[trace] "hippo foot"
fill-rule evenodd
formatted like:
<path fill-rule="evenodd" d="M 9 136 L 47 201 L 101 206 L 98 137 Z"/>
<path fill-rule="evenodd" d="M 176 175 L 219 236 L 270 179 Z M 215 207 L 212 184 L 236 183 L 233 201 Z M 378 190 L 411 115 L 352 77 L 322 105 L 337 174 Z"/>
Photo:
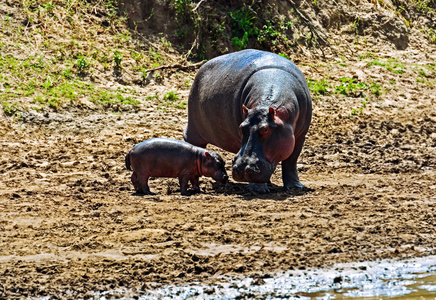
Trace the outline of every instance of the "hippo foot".
<path fill-rule="evenodd" d="M 140 190 L 136 190 L 136 194 L 139 195 L 157 195 L 149 190 L 144 192 L 145 191 Z"/>
<path fill-rule="evenodd" d="M 259 194 L 263 194 L 270 193 L 270 191 L 268 188 L 266 183 L 249 183 L 248 186 L 249 186 L 249 190 L 253 193 Z"/>
<path fill-rule="evenodd" d="M 302 184 L 298 181 L 296 182 L 288 183 L 284 185 L 284 190 L 295 189 L 307 189 L 307 187 Z"/>
<path fill-rule="evenodd" d="M 195 187 L 191 190 L 192 189 L 187 190 L 189 189 L 181 189 L 180 192 L 182 196 L 190 196 L 200 193 L 200 188 L 195 188 Z"/>
<path fill-rule="evenodd" d="M 183 196 L 190 196 L 200 193 L 199 189 L 198 191 L 194 190 L 187 190 L 189 191 L 181 192 L 182 197 Z"/>

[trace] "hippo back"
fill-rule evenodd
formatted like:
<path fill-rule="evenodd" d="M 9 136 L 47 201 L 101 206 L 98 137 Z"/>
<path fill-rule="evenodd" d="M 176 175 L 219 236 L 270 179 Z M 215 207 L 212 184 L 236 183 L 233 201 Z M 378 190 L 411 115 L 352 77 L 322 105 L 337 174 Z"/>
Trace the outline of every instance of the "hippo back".
<path fill-rule="evenodd" d="M 247 103 L 242 94 L 244 89 L 250 79 L 257 71 L 270 69 L 288 72 L 294 83 L 298 84 L 304 92 L 306 99 L 310 99 L 308 87 L 304 76 L 294 63 L 287 59 L 273 53 L 249 49 L 217 57 L 208 62 L 200 68 L 192 86 L 188 102 L 188 125 L 184 134 L 185 140 L 196 145 L 204 146 L 209 143 L 236 154 L 241 146 L 241 136 L 238 128 L 243 119 L 242 105 Z"/>

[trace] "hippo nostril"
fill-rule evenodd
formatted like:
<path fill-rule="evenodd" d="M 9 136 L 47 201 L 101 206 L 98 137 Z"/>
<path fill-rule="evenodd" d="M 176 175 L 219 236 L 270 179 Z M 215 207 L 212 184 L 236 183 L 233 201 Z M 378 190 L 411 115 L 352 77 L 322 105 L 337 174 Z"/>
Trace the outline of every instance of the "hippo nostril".
<path fill-rule="evenodd" d="M 251 166 L 247 165 L 245 169 L 245 173 L 247 174 L 251 174 L 260 173 L 260 169 L 256 166 Z"/>

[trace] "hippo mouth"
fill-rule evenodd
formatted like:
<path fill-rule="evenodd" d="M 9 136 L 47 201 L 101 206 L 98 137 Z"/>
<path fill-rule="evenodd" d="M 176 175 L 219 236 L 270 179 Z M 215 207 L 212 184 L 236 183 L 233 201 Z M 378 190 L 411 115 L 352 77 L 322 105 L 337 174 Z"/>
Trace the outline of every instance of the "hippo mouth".
<path fill-rule="evenodd" d="M 220 173 L 222 174 L 220 174 L 213 176 L 212 175 L 212 179 L 213 179 L 218 182 L 222 183 L 226 183 L 228 180 L 228 175 L 226 174 Z"/>
<path fill-rule="evenodd" d="M 240 163 L 242 164 L 237 163 L 237 162 L 233 164 L 232 172 L 232 176 L 235 181 L 243 182 L 260 183 L 265 183 L 269 182 L 272 175 L 274 171 L 272 164 L 265 160 L 261 160 L 255 164 Z"/>

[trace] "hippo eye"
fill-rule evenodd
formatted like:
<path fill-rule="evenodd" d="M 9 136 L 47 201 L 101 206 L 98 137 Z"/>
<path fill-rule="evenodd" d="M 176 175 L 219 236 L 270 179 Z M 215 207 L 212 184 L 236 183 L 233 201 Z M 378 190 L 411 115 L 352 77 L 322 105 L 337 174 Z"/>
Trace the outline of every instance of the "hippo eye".
<path fill-rule="evenodd" d="M 259 129 L 259 133 L 263 136 L 267 135 L 268 134 L 270 130 L 269 126 L 264 126 Z"/>

